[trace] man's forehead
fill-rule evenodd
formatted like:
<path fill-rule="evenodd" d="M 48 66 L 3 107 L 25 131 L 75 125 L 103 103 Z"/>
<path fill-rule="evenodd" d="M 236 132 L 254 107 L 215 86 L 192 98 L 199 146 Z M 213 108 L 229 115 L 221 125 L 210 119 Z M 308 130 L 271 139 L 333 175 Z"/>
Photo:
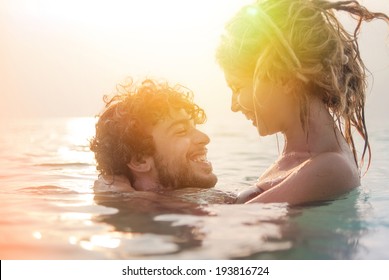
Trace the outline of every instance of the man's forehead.
<path fill-rule="evenodd" d="M 182 123 L 185 122 L 194 122 L 194 121 L 191 115 L 183 109 L 170 109 L 170 111 L 168 115 L 162 119 L 159 120 L 156 125 L 167 129 L 176 124 Z"/>

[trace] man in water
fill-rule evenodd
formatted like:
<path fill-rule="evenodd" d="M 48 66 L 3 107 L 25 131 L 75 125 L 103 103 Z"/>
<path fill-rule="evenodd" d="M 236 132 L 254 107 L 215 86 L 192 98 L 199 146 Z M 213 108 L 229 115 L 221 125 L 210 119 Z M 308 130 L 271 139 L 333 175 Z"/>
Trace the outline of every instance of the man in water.
<path fill-rule="evenodd" d="M 160 83 L 147 79 L 138 85 L 132 83 L 120 87 L 121 91 L 109 100 L 105 98 L 106 105 L 104 111 L 100 114 L 96 127 L 96 134 L 90 142 L 90 149 L 94 152 L 100 177 L 95 183 L 95 190 L 109 190 L 123 192 L 136 190 L 141 191 L 153 191 L 189 188 L 211 188 L 215 186 L 218 178 L 213 173 L 211 163 L 206 159 L 207 151 L 206 146 L 210 141 L 208 136 L 196 128 L 196 124 L 203 124 L 206 120 L 205 112 L 200 107 L 193 103 L 193 96 L 191 92 L 179 86 L 171 87 L 166 83 Z"/>

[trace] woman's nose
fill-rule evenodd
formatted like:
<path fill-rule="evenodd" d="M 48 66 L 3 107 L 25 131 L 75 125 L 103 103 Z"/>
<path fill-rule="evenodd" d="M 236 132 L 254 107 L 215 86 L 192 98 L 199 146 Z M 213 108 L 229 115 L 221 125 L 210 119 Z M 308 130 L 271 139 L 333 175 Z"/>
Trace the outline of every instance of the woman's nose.
<path fill-rule="evenodd" d="M 231 99 L 231 110 L 234 112 L 238 112 L 240 109 L 239 102 L 238 104 L 237 98 L 234 94 Z"/>

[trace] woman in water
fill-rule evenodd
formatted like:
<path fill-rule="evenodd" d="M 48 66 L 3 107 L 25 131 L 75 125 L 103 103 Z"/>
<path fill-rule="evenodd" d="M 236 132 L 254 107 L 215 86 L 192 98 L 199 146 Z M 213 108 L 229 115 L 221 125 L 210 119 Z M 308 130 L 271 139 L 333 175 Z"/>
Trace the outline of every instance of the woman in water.
<path fill-rule="evenodd" d="M 377 19 L 382 19 L 389 23 L 389 17 L 382 13 L 372 13 L 355 1 L 346 1 L 334 2 L 318 0 L 266 0 L 243 7 L 228 23 L 217 52 L 217 60 L 224 72 L 226 80 L 232 91 L 232 100 L 231 109 L 235 112 L 241 111 L 256 127 L 260 136 L 282 133 L 284 140 L 283 150 L 279 157 L 259 178 L 256 185 L 240 194 L 237 203 L 252 202 L 286 202 L 293 205 L 333 199 L 360 185 L 361 169 L 366 153 L 368 157 L 368 168 L 371 156 L 364 114 L 366 83 L 366 69 L 359 53 L 357 37 L 362 22 Z M 357 20 L 356 28 L 352 34 L 348 33 L 335 15 L 336 11 L 348 13 Z M 357 131 L 364 140 L 364 147 L 359 158 L 353 136 L 353 130 Z"/>

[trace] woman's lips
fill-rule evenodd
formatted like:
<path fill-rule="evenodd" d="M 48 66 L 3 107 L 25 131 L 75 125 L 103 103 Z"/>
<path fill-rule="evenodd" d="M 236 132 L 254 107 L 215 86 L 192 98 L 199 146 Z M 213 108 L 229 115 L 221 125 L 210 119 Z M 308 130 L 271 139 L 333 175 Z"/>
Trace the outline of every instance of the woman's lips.
<path fill-rule="evenodd" d="M 252 121 L 252 123 L 254 126 L 258 126 L 257 125 L 255 114 L 254 114 L 250 112 L 247 112 L 243 114 L 246 116 L 246 119 Z"/>

